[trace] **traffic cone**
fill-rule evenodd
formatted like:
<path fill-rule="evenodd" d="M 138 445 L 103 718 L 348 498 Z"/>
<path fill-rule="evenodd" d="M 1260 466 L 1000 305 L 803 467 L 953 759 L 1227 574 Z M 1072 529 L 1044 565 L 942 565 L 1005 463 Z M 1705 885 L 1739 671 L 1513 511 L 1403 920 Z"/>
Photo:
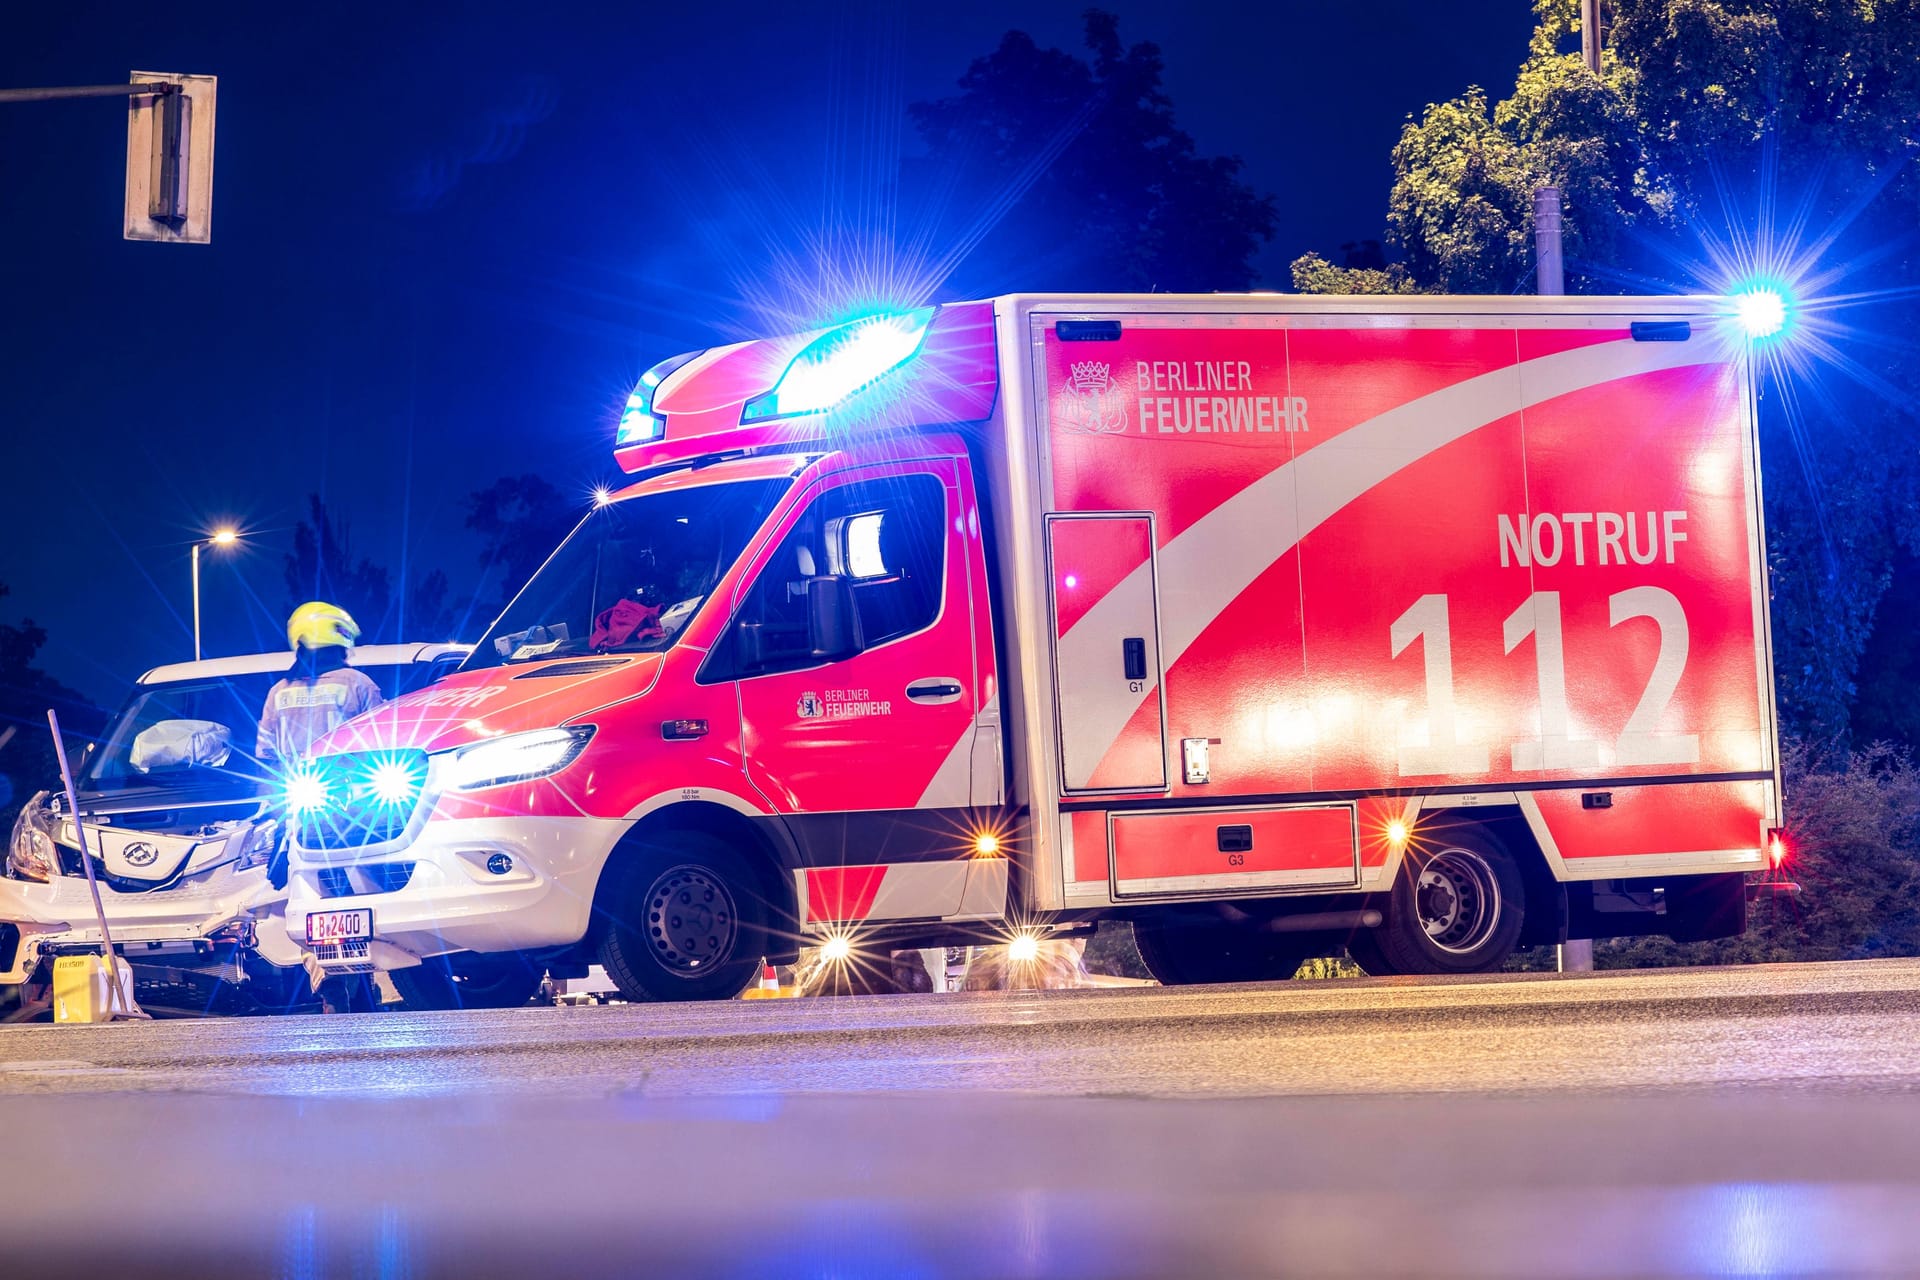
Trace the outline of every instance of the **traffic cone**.
<path fill-rule="evenodd" d="M 742 998 L 749 999 L 763 999 L 780 998 L 782 994 L 775 966 L 770 963 L 763 963 L 762 975 L 756 987 L 750 989 L 743 993 Z"/>

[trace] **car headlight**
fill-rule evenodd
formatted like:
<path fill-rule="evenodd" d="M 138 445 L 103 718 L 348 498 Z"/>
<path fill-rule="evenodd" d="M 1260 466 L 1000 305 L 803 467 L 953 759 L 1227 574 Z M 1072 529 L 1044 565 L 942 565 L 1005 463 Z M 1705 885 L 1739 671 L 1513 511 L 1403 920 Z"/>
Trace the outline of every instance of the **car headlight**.
<path fill-rule="evenodd" d="M 47 793 L 43 791 L 34 795 L 21 810 L 12 829 L 6 863 L 9 873 L 17 878 L 45 882 L 55 873 L 56 861 L 54 843 L 46 805 Z"/>
<path fill-rule="evenodd" d="M 275 850 L 280 833 L 280 824 L 274 819 L 261 819 L 254 825 L 247 844 L 232 868 L 237 872 L 268 864 Z"/>
<path fill-rule="evenodd" d="M 501 737 L 456 750 L 446 765 L 447 784 L 457 790 L 472 790 L 542 777 L 561 771 L 581 753 L 595 732 L 594 725 L 562 729 L 545 729 Z"/>

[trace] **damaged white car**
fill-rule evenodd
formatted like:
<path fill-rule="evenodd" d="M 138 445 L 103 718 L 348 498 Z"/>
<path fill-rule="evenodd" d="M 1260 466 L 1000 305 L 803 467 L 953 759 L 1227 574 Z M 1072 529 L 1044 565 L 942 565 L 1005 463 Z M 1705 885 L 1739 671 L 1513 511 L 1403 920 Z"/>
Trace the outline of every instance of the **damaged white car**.
<path fill-rule="evenodd" d="M 319 1000 L 283 920 L 287 874 L 280 780 L 254 758 L 259 718 L 269 689 L 291 666 L 293 654 L 280 652 L 172 665 L 148 671 L 102 738 L 77 766 L 76 788 L 89 852 L 116 950 L 132 965 L 137 1001 L 149 1008 L 173 1012 L 263 1013 L 318 1008 Z M 46 1002 L 53 958 L 65 954 L 98 953 L 102 944 L 72 816 L 58 785 L 28 801 L 14 824 L 0 876 L 0 1016 L 30 1016 Z M 460 665 L 467 646 L 411 644 L 355 647 L 350 663 L 373 678 L 388 699 L 423 687 Z"/>

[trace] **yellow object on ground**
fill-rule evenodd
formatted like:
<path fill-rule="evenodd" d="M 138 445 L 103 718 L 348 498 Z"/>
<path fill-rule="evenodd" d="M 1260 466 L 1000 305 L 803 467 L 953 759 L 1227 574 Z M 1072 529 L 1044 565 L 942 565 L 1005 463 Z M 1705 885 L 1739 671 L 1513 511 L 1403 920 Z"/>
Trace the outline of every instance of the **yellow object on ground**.
<path fill-rule="evenodd" d="M 119 999 L 115 1001 L 110 987 L 106 961 L 99 955 L 58 956 L 53 963 L 52 986 L 54 1018 L 57 1023 L 98 1023 L 111 1021 L 117 1013 L 131 1013 L 134 1009 L 131 967 L 123 963 L 115 964 L 114 971 L 119 980 Z"/>

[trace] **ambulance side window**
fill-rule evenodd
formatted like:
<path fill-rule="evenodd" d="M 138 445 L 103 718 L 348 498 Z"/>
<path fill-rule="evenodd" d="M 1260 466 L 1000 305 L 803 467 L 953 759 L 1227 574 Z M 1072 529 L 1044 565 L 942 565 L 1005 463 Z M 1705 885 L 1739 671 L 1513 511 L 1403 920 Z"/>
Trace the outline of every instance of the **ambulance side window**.
<path fill-rule="evenodd" d="M 816 498 L 766 563 L 741 610 L 740 619 L 759 630 L 763 662 L 740 674 L 749 676 L 821 665 L 809 650 L 807 581 L 820 576 L 848 578 L 865 650 L 924 629 L 937 620 L 943 599 L 945 559 L 942 534 L 946 512 L 945 490 L 936 476 L 920 474 L 838 487 Z"/>

